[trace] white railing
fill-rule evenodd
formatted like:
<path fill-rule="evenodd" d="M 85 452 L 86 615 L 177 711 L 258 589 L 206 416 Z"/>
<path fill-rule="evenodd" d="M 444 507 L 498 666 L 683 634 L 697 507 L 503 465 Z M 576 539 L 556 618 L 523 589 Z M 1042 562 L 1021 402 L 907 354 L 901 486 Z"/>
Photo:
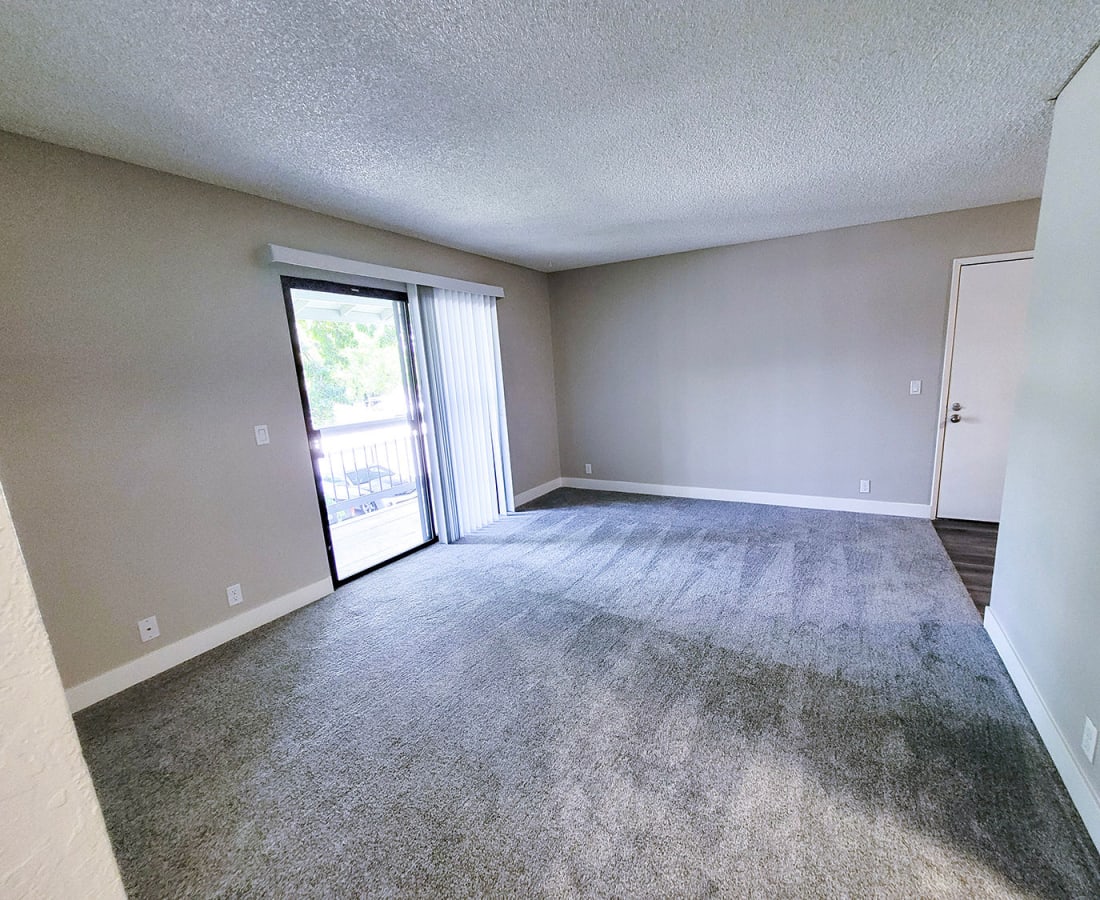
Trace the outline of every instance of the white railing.
<path fill-rule="evenodd" d="M 404 416 L 392 419 L 320 429 L 320 452 L 315 455 L 330 525 L 352 517 L 367 514 L 414 496 L 419 482 L 415 430 Z"/>

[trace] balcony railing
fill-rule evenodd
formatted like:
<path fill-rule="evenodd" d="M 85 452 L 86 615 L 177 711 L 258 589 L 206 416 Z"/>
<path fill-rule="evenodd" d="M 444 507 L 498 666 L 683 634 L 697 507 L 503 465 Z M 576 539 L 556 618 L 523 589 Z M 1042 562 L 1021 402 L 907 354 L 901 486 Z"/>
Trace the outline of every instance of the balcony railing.
<path fill-rule="evenodd" d="M 329 522 L 333 524 L 356 516 L 365 515 L 414 496 L 418 485 L 414 431 L 407 419 L 401 417 L 381 421 L 320 429 L 321 452 L 317 460 Z"/>

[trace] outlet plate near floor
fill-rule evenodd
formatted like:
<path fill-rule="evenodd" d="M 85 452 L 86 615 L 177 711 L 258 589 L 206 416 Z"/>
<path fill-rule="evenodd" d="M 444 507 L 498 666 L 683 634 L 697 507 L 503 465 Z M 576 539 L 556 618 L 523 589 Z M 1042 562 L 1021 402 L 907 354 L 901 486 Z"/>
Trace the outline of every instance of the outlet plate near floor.
<path fill-rule="evenodd" d="M 1081 749 L 1090 763 L 1094 761 L 1095 752 L 1097 743 L 1097 728 L 1089 717 L 1085 718 L 1081 744 Z"/>
<path fill-rule="evenodd" d="M 860 480 L 859 493 L 870 493 L 870 480 L 866 479 Z"/>
<path fill-rule="evenodd" d="M 155 638 L 159 637 L 160 633 L 156 616 L 155 615 L 138 621 L 138 626 L 139 634 L 143 643 Z"/>
<path fill-rule="evenodd" d="M 243 594 L 241 586 L 238 582 L 237 584 L 229 585 L 226 589 L 227 600 L 229 606 L 234 606 L 243 602 Z"/>

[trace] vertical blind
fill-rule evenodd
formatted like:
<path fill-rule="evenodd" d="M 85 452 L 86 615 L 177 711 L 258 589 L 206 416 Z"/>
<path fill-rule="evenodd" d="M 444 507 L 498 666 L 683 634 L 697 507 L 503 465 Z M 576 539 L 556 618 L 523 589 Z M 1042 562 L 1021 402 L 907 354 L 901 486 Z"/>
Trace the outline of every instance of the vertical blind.
<path fill-rule="evenodd" d="M 438 502 L 443 506 L 436 516 L 444 539 L 453 541 L 490 523 L 508 512 L 511 490 L 503 386 L 501 376 L 495 297 L 453 290 L 420 286 L 416 290 L 434 438 Z"/>

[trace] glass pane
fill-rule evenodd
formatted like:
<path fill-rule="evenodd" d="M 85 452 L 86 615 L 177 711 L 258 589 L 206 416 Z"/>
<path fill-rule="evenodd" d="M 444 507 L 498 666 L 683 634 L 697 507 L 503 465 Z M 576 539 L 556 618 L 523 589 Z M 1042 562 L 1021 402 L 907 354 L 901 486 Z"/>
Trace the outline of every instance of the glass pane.
<path fill-rule="evenodd" d="M 310 418 L 314 431 L 314 463 L 327 514 L 336 578 L 341 581 L 424 544 L 433 537 L 427 506 L 426 477 L 412 373 L 405 302 L 311 289 L 290 289 Z"/>

